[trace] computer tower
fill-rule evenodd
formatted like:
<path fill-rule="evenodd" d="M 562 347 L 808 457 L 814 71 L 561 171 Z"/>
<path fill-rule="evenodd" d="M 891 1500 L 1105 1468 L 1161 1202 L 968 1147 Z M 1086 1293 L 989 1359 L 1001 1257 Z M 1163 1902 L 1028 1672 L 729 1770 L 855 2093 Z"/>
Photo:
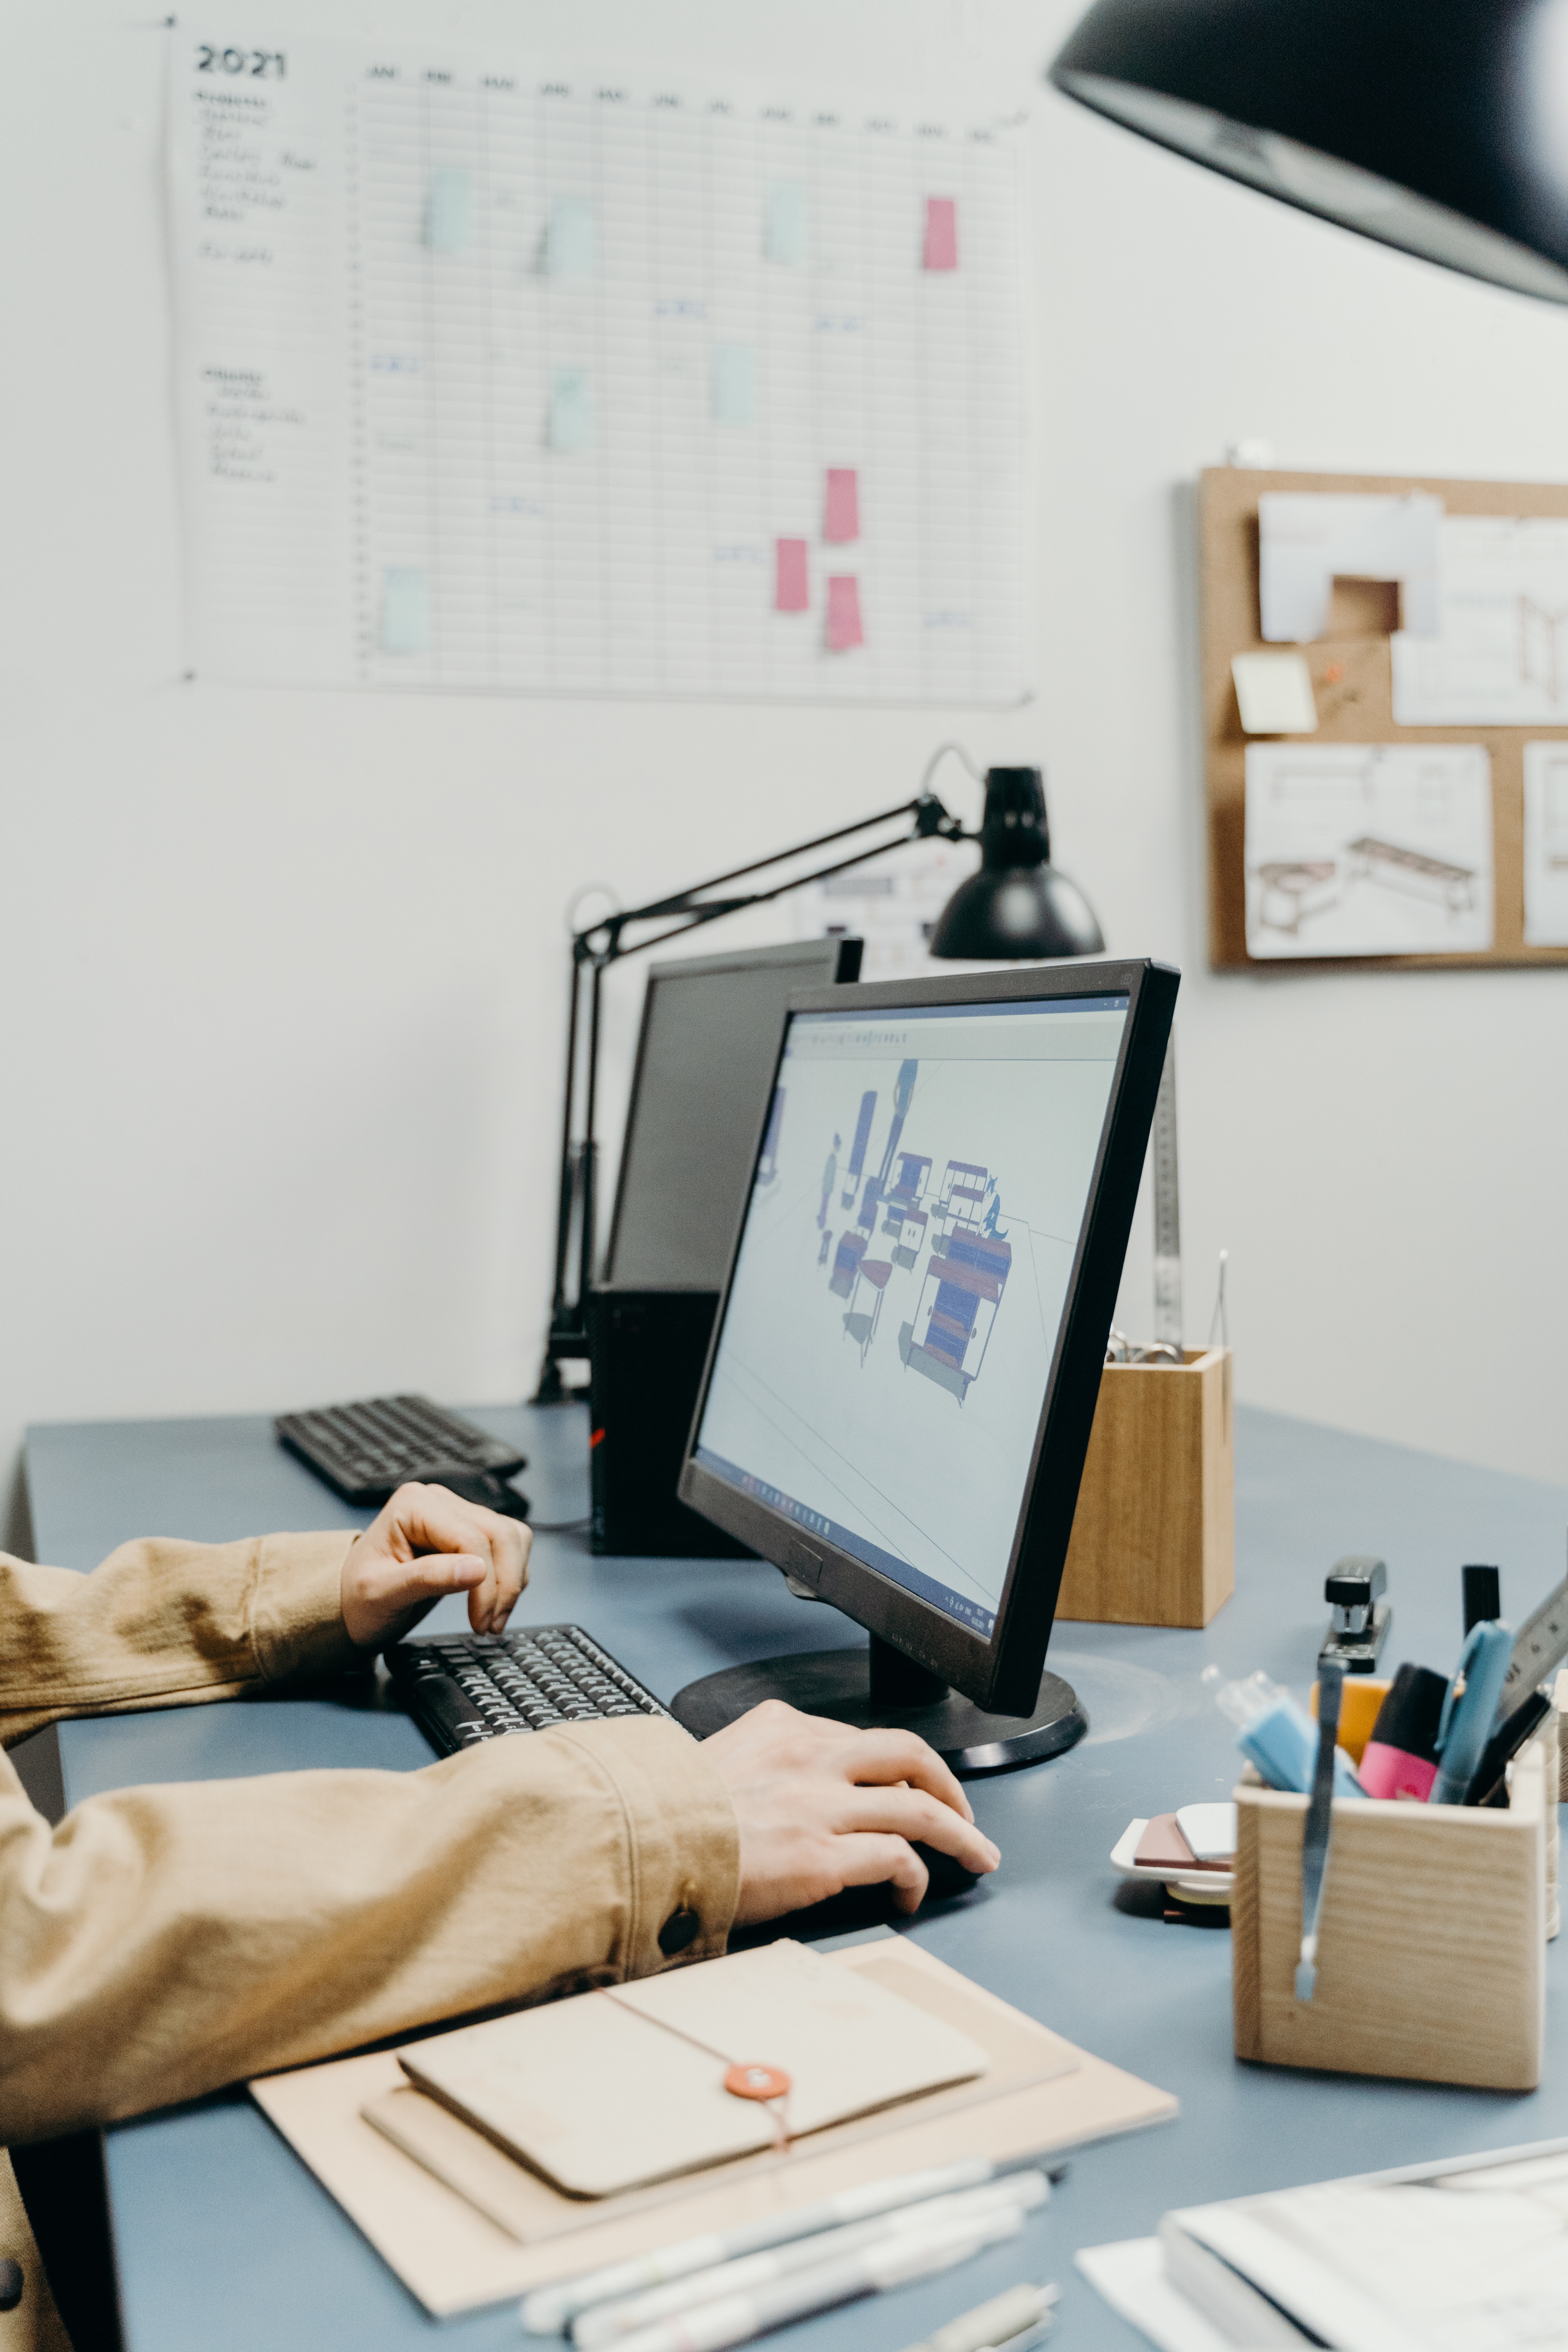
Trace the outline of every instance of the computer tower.
<path fill-rule="evenodd" d="M 593 1292 L 588 1307 L 591 1357 L 591 1549 L 599 1555 L 755 1558 L 749 1547 L 721 1531 L 678 1500 L 677 1488 L 718 1301 L 716 1291 L 605 1288 Z"/>

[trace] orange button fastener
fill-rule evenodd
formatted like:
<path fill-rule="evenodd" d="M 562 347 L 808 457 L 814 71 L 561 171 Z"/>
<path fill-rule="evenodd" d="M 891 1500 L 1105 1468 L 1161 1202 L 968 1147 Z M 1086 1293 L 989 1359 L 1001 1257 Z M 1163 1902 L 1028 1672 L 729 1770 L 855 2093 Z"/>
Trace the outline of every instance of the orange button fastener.
<path fill-rule="evenodd" d="M 731 2095 L 741 2098 L 767 2101 L 787 2095 L 792 2086 L 790 2075 L 779 2068 L 756 2063 L 735 2063 L 729 2068 L 723 2079 L 723 2087 Z"/>

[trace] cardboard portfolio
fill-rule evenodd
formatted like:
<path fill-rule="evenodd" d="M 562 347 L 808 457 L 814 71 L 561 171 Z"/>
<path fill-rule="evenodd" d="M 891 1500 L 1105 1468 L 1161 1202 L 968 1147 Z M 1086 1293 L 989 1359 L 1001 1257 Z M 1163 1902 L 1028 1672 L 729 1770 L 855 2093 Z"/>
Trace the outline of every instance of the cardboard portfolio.
<path fill-rule="evenodd" d="M 921 2011 L 865 1974 L 847 1974 L 808 1948 L 785 1940 L 438 2035 L 399 2054 L 413 2083 L 570 2196 L 599 2200 L 775 2145 L 783 2129 L 795 2138 L 987 2072 L 987 2052 L 971 2035 Z M 775 2102 L 733 2096 L 725 2085 L 729 2068 L 760 2063 L 788 2075 L 788 2096 Z"/>
<path fill-rule="evenodd" d="M 1173 2117 L 1176 2099 L 1069 2044 L 913 1945 L 892 1935 L 818 1958 L 855 1988 L 893 1996 L 981 2047 L 984 2074 L 818 2130 L 781 2153 L 771 2146 L 673 2180 L 592 2201 L 566 2195 L 415 2087 L 395 2052 L 376 2053 L 253 2082 L 251 2095 L 423 2306 L 437 2317 L 519 2296 L 536 2286 L 694 2234 L 732 2227 L 877 2178 L 983 2154 L 998 2159 L 1065 2147 Z M 648 1982 L 695 1986 L 710 1963 Z M 421 2060 L 451 2036 L 435 2036 L 404 2053 Z M 558 2021 L 571 2001 L 521 2014 Z"/>

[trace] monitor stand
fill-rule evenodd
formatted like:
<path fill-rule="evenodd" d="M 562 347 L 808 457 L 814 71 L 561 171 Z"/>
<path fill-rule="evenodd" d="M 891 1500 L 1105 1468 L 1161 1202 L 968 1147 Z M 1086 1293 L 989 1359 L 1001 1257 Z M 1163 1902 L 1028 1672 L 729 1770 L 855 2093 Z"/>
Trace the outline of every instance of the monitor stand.
<path fill-rule="evenodd" d="M 1035 1710 L 1024 1717 L 986 1713 L 874 1634 L 867 1650 L 858 1646 L 782 1656 L 724 1669 L 687 1685 L 670 1703 L 674 1717 L 699 1738 L 707 1738 L 767 1698 L 780 1698 L 803 1711 L 868 1727 L 894 1727 L 914 1731 L 934 1748 L 959 1777 L 973 1777 L 1042 1760 L 1070 1748 L 1089 1730 L 1088 1717 L 1068 1684 L 1050 1672 L 1043 1674 Z"/>

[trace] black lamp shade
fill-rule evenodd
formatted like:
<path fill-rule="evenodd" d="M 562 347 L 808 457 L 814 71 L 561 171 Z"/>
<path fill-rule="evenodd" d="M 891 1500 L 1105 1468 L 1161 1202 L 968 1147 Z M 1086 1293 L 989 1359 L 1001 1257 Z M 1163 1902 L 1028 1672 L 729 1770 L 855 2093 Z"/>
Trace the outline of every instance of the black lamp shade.
<path fill-rule="evenodd" d="M 1568 9 L 1562 0 L 1097 0 L 1054 62 L 1048 78 L 1062 91 L 1163 144 L 1292 205 L 1458 271 L 1548 299 L 1568 303 Z"/>
<path fill-rule="evenodd" d="M 981 837 L 982 867 L 955 890 L 935 925 L 929 946 L 931 956 L 946 960 L 1051 959 L 1102 953 L 1105 942 L 1095 917 L 1077 886 L 1051 866 L 1042 775 L 1037 767 L 988 769 Z"/>

